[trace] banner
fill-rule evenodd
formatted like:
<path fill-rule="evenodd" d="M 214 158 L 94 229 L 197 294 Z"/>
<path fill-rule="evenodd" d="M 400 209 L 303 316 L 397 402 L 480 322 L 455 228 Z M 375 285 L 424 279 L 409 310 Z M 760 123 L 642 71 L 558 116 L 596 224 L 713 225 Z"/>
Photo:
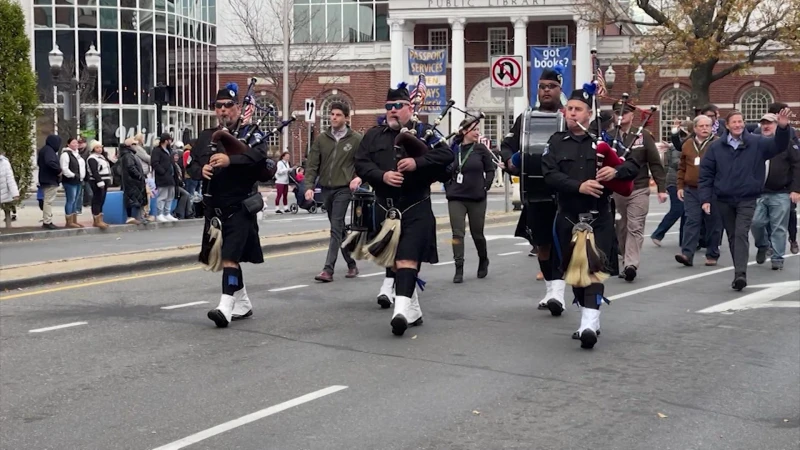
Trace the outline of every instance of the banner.
<path fill-rule="evenodd" d="M 532 107 L 539 107 L 538 94 L 538 81 L 544 69 L 551 69 L 558 65 L 564 66 L 561 102 L 562 100 L 562 105 L 566 105 L 567 97 L 575 88 L 573 80 L 573 67 L 572 48 L 568 46 L 566 47 L 543 47 L 531 46 L 529 58 L 530 64 L 530 101 Z M 592 81 L 585 79 L 582 83 Z"/>
<path fill-rule="evenodd" d="M 448 100 L 446 92 L 446 81 L 447 49 L 433 50 L 424 50 L 408 49 L 408 72 L 410 76 L 408 83 L 410 93 L 417 84 L 420 75 L 425 75 L 425 101 L 418 111 L 418 115 L 438 115 L 442 113 Z"/>

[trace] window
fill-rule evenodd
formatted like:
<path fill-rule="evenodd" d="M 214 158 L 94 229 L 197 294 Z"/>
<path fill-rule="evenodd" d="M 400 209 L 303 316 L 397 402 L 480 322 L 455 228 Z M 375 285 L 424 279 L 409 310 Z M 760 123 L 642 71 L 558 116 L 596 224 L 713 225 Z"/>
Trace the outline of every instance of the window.
<path fill-rule="evenodd" d="M 501 128 L 502 122 L 503 114 L 486 114 L 485 118 L 481 121 L 481 134 L 489 139 L 493 148 L 497 146 L 503 139 L 513 126 L 514 120 L 513 115 L 509 115 L 508 118 L 505 131 Z"/>
<path fill-rule="evenodd" d="M 350 119 L 352 119 L 353 111 L 352 105 L 350 101 L 341 95 L 330 95 L 323 101 L 322 106 L 318 111 L 320 115 L 320 132 L 323 132 L 330 128 L 330 108 L 332 103 L 336 102 L 344 104 L 350 107 Z"/>
<path fill-rule="evenodd" d="M 428 33 L 428 44 L 429 50 L 447 49 L 449 40 L 449 30 L 445 28 L 443 29 L 430 29 Z"/>
<path fill-rule="evenodd" d="M 353 43 L 360 42 L 389 41 L 389 35 L 386 20 L 388 12 L 388 0 L 361 0 L 357 2 L 342 0 L 295 0 L 292 11 L 293 19 L 293 42 L 298 43 L 323 42 L 349 42 Z"/>
<path fill-rule="evenodd" d="M 659 139 L 663 141 L 668 141 L 671 132 L 672 122 L 675 118 L 694 117 L 691 99 L 691 95 L 688 91 L 681 89 L 672 89 L 664 94 L 661 99 L 660 128 L 660 134 Z"/>
<path fill-rule="evenodd" d="M 494 57 L 492 56 L 508 55 L 508 28 L 488 28 L 488 42 L 489 58 Z"/>
<path fill-rule="evenodd" d="M 774 99 L 771 93 L 765 89 L 760 87 L 754 87 L 745 92 L 740 101 L 741 109 L 746 123 L 758 123 L 763 115 L 767 113 L 769 104 L 773 103 Z"/>
<path fill-rule="evenodd" d="M 568 26 L 547 26 L 548 36 L 548 46 L 555 47 L 563 47 L 569 45 L 568 38 Z"/>
<path fill-rule="evenodd" d="M 276 112 L 278 103 L 274 97 L 267 95 L 262 95 L 257 98 L 256 101 L 257 106 L 262 109 L 256 109 L 253 119 L 256 121 L 260 118 L 262 120 L 259 127 L 263 132 L 269 132 L 279 125 L 280 122 L 278 118 L 274 115 L 267 114 L 265 110 L 272 107 Z M 272 149 L 280 147 L 281 132 L 269 137 L 267 143 L 270 149 Z"/>

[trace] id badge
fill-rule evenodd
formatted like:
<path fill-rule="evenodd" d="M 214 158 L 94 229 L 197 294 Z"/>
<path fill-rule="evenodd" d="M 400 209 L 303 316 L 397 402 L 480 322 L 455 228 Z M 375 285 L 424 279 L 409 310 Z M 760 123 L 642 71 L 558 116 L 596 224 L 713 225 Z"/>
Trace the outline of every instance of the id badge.
<path fill-rule="evenodd" d="M 461 173 L 459 173 L 456 178 L 456 183 L 458 184 L 462 184 L 463 180 L 463 174 Z"/>
<path fill-rule="evenodd" d="M 696 157 L 694 160 L 694 165 L 696 166 L 700 165 L 700 157 Z"/>

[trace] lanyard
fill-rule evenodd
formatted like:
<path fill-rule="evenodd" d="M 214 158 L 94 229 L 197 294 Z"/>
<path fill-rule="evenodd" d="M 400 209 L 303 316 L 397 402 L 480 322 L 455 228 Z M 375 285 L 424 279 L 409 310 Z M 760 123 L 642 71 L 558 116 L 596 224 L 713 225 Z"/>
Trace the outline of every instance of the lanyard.
<path fill-rule="evenodd" d="M 698 155 L 698 156 L 702 156 L 700 154 L 701 152 L 709 141 L 709 139 L 704 140 L 701 144 L 699 150 L 698 148 L 696 139 L 692 139 L 694 149 Z"/>
<path fill-rule="evenodd" d="M 459 154 L 458 152 L 459 158 L 459 172 L 460 172 L 463 165 L 469 157 L 472 152 L 474 148 L 474 143 L 473 145 L 472 143 L 470 148 L 463 159 L 461 157 L 461 148 L 459 148 Z"/>

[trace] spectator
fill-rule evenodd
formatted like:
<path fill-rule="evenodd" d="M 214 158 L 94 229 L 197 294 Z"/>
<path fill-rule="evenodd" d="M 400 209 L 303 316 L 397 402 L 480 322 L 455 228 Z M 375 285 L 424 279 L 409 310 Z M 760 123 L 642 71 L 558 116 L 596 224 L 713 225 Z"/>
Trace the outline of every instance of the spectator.
<path fill-rule="evenodd" d="M 107 190 L 112 181 L 111 163 L 105 155 L 103 145 L 94 139 L 88 146 L 92 152 L 86 161 L 89 168 L 87 179 L 92 190 L 92 200 L 91 207 L 93 218 L 93 226 L 104 230 L 108 228 L 108 224 L 103 221 L 103 206 L 105 201 Z"/>
<path fill-rule="evenodd" d="M 6 224 L 10 224 L 12 211 L 10 204 L 17 201 L 20 195 L 19 191 L 10 162 L 4 154 L 0 154 L 0 203 L 4 212 Z"/>
<path fill-rule="evenodd" d="M 120 147 L 119 157 L 117 163 L 120 167 L 119 171 L 121 175 L 121 186 L 123 193 L 124 204 L 128 218 L 126 224 L 141 224 L 140 217 L 147 223 L 147 219 L 140 216 L 143 207 L 149 206 L 149 198 L 146 188 L 146 177 L 143 170 L 141 162 L 132 146 L 136 144 L 135 139 L 128 139 Z"/>
<path fill-rule="evenodd" d="M 289 172 L 291 170 L 291 166 L 289 162 L 289 152 L 283 152 L 277 165 L 277 169 L 275 177 L 275 182 L 277 194 L 275 202 L 277 214 L 281 214 L 284 212 L 289 212 L 288 203 L 288 198 Z M 284 210 L 281 211 L 279 204 L 281 198 L 283 198 Z"/>
<path fill-rule="evenodd" d="M 176 196 L 175 166 L 170 146 L 172 142 L 172 138 L 169 134 L 163 133 L 160 139 L 159 146 L 153 149 L 151 153 L 151 164 L 155 177 L 155 185 L 158 190 L 157 201 L 157 213 L 156 221 L 163 222 L 177 221 L 178 219 L 171 215 L 172 203 Z"/>
<path fill-rule="evenodd" d="M 86 177 L 86 163 L 79 153 L 79 144 L 77 138 L 70 138 L 67 142 L 68 146 L 65 148 L 60 157 L 60 164 L 62 172 L 62 183 L 65 191 L 66 199 L 65 207 L 66 227 L 71 228 L 84 228 L 78 221 L 77 206 L 82 201 L 82 197 L 78 197 L 81 187 Z"/>

